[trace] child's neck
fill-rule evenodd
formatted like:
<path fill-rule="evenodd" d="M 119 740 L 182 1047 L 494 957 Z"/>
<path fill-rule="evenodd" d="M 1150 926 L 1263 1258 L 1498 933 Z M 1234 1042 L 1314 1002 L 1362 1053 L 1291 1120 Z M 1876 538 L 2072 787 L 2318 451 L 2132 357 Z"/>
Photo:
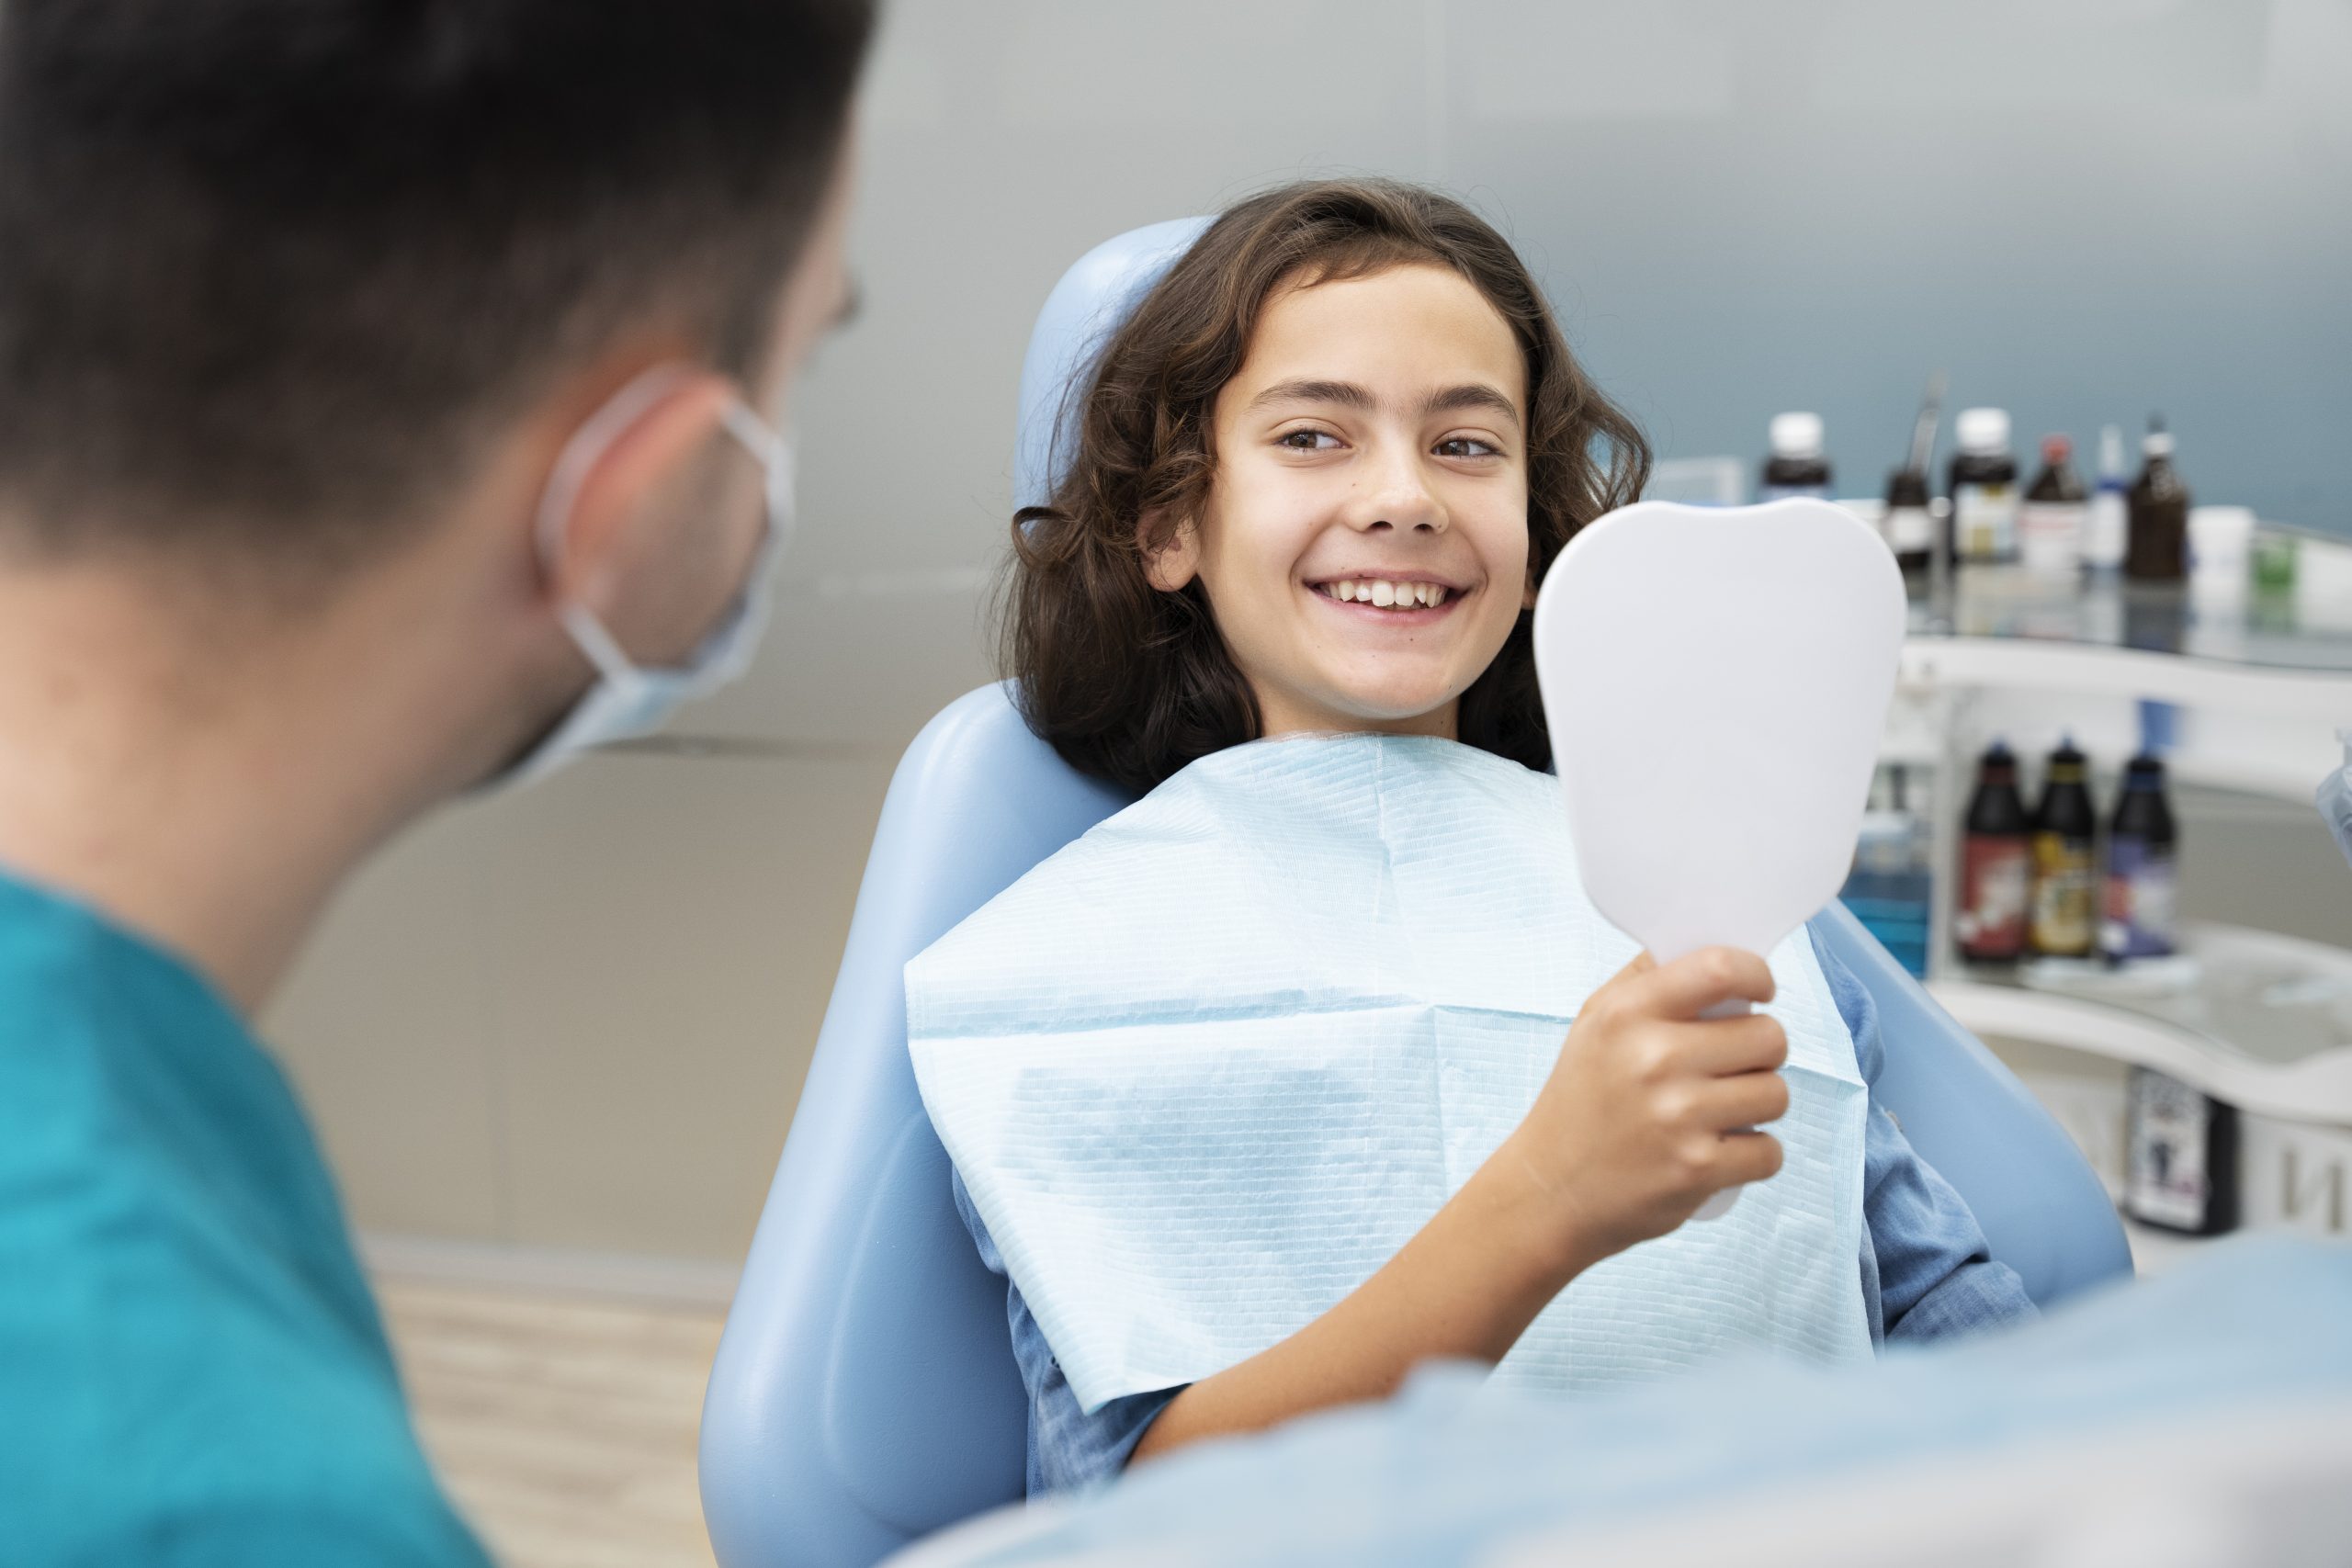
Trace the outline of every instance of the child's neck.
<path fill-rule="evenodd" d="M 1259 693 L 1261 739 L 1306 734 L 1380 734 L 1459 739 L 1459 702 L 1456 698 L 1423 714 L 1396 718 L 1378 718 L 1349 714 L 1283 694 Z"/>

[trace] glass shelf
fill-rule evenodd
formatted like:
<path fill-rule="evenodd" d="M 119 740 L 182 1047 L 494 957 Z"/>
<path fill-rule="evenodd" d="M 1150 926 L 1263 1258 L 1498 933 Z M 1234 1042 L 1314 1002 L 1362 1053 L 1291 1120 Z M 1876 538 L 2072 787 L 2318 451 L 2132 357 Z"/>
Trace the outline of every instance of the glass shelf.
<path fill-rule="evenodd" d="M 2341 599 L 2305 591 L 2276 593 L 2199 593 L 2182 585 L 2049 580 L 2011 565 L 1962 567 L 1946 604 L 1922 593 L 1910 603 L 1910 631 L 1915 635 L 2046 641 L 2092 648 L 2136 650 L 2264 668 L 2352 673 L 2352 592 Z"/>
<path fill-rule="evenodd" d="M 2245 1109 L 2300 1121 L 2352 1126 L 2352 953 L 2323 944 L 2219 923 L 2186 923 L 2180 956 L 2109 969 L 2095 963 L 2041 960 L 2008 969 L 1962 965 L 1929 987 L 1963 1023 L 1979 1032 L 2037 1040 L 2159 1068 Z"/>
<path fill-rule="evenodd" d="M 2016 981 L 2030 988 L 2107 1003 L 2204 1033 L 2221 1049 L 2251 1061 L 2284 1066 L 2331 1051 L 2352 1050 L 2352 953 L 2241 928 L 2192 923 L 2184 934 L 2184 951 L 2177 958 L 2149 961 L 2111 969 L 2097 962 L 2030 961 L 2015 970 Z"/>
<path fill-rule="evenodd" d="M 2333 736 L 2352 724 L 2352 543 L 2300 534 L 2292 589 L 2269 593 L 2073 576 L 2054 580 L 2015 565 L 1962 566 L 1912 599 L 1900 682 L 1911 700 L 1949 694 L 1980 708 L 2011 695 L 2153 701 L 2197 716 L 2171 740 L 2176 777 L 2181 781 L 2306 802 L 2315 782 L 2340 754 Z M 1936 757 L 1943 772 L 1964 782 L 1965 761 L 1955 740 Z M 1954 707 L 1940 721 L 1949 728 L 1962 710 Z"/>
<path fill-rule="evenodd" d="M 2092 649 L 2133 650 L 2269 669 L 2352 673 L 2352 545 L 2331 536 L 2265 524 L 2258 532 L 2264 540 L 2294 539 L 2297 565 L 2291 587 L 2257 592 L 2249 582 L 2168 584 L 2134 583 L 2111 573 L 2052 578 L 2013 565 L 1960 565 L 1942 584 L 1914 583 L 1909 628 L 1914 636 L 2052 642 Z"/>

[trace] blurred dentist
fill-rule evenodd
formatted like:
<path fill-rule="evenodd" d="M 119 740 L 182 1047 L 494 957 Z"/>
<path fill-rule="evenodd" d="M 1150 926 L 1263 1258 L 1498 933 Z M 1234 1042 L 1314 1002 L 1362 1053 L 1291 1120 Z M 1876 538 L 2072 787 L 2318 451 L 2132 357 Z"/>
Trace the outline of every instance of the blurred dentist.
<path fill-rule="evenodd" d="M 789 518 L 790 452 L 776 434 L 796 369 L 843 306 L 848 109 L 871 22 L 867 0 L 19 0 L 0 10 L 0 1525 L 10 1564 L 479 1564 L 481 1550 L 438 1490 L 415 1443 L 381 1328 L 310 1128 L 249 1024 L 340 880 L 374 847 L 439 801 L 487 784 L 533 779 L 589 744 L 641 732 L 748 661 Z"/>

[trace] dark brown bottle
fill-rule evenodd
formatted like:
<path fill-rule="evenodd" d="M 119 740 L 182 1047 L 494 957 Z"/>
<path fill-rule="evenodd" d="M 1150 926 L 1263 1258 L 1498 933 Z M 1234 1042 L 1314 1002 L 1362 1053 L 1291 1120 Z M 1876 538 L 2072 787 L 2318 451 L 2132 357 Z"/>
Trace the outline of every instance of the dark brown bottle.
<path fill-rule="evenodd" d="M 2186 577 L 2187 519 L 2192 498 L 2172 465 L 2173 440 L 2159 416 L 2154 416 L 2143 442 L 2144 467 L 2128 492 L 2128 540 L 2124 569 L 2126 576 L 2138 581 L 2178 582 Z"/>
<path fill-rule="evenodd" d="M 2028 941 L 2035 953 L 2058 957 L 2089 957 L 2098 942 L 2098 896 L 2094 858 L 2097 824 L 2086 780 L 2086 759 L 2068 739 L 2049 756 L 2043 790 L 2031 835 L 2033 879 Z"/>
<path fill-rule="evenodd" d="M 1764 502 L 1796 497 L 1828 499 L 1832 490 L 1832 470 L 1825 454 L 1823 420 L 1816 414 L 1805 411 L 1776 414 L 1770 423 L 1770 455 L 1763 467 L 1758 500 Z"/>
<path fill-rule="evenodd" d="M 1978 778 L 1965 818 L 1960 896 L 1954 918 L 1954 936 L 1963 959 L 1979 964 L 2011 964 L 2022 955 L 2026 944 L 2030 882 L 2030 826 L 2018 788 L 2016 759 L 2006 746 L 1996 739 L 1982 756 Z"/>
<path fill-rule="evenodd" d="M 1907 582 L 1924 580 L 1930 570 L 1935 528 L 1927 476 L 1923 469 L 1907 467 L 1892 470 L 1886 490 L 1883 534 Z"/>

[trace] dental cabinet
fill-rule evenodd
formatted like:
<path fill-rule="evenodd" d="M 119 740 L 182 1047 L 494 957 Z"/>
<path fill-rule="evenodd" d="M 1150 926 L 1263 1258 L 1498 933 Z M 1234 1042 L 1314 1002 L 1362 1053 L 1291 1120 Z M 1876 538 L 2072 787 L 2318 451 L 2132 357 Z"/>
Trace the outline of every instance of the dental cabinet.
<path fill-rule="evenodd" d="M 1914 595 L 1898 691 L 1881 757 L 1928 782 L 1935 872 L 1928 949 L 1928 987 L 1962 1024 L 1994 1044 L 2074 1135 L 2113 1190 L 2124 1179 L 2125 1077 L 2132 1065 L 2155 1069 L 2237 1109 L 2240 1227 L 2282 1226 L 2318 1235 L 2352 1235 L 2352 874 L 2312 810 L 2314 786 L 2343 757 L 2335 731 L 2352 725 L 2352 542 L 2303 533 L 2292 588 L 2270 592 L 2040 578 L 2017 567 L 1972 567 Z M 2183 823 L 2185 895 L 2203 877 L 2265 878 L 2256 897 L 2240 885 L 2237 902 L 2267 927 L 2184 918 L 2177 955 L 2109 967 L 2094 961 L 2029 960 L 2010 968 L 1964 964 L 1951 932 L 1962 807 L 1976 754 L 1996 736 L 2030 754 L 2068 733 L 2092 757 L 2098 800 L 2111 802 L 2121 764 L 2140 745 L 2153 703 L 2175 784 L 2267 824 L 2274 840 L 2292 846 L 2288 865 L 2225 866 L 2193 853 L 2196 822 Z M 2143 1267 L 2157 1267 L 2196 1242 L 2132 1226 Z"/>

